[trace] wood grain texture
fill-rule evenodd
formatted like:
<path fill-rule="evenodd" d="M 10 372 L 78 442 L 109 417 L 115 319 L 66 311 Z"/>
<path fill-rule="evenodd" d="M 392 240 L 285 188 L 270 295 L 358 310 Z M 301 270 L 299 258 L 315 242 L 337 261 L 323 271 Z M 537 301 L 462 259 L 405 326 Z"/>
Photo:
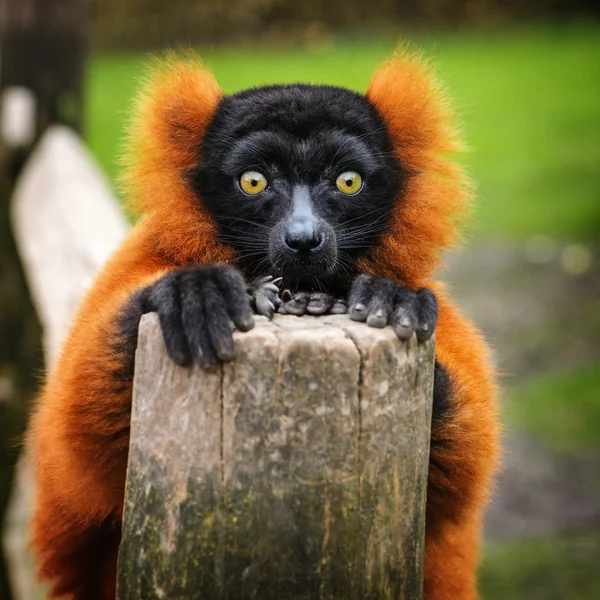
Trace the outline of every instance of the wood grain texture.
<path fill-rule="evenodd" d="M 107 179 L 97 166 L 78 136 L 67 127 L 55 126 L 48 130 L 33 153 L 15 188 L 12 203 L 12 220 L 14 234 L 25 269 L 31 294 L 44 330 L 44 341 L 47 366 L 51 365 L 83 294 L 87 289 L 102 266 L 125 237 L 129 229 Z"/>
<path fill-rule="evenodd" d="M 108 182 L 77 135 L 67 127 L 54 126 L 47 131 L 27 163 L 16 185 L 11 203 L 12 229 L 24 269 L 30 293 L 43 329 L 43 340 L 46 367 L 50 368 L 81 298 L 106 260 L 124 238 L 129 229 Z M 10 567 L 14 594 L 18 600 L 42 600 L 46 595 L 42 586 L 35 582 L 32 557 L 26 547 L 33 494 L 32 476 L 25 456 L 17 470 L 16 481 L 4 524 L 3 541 Z"/>
<path fill-rule="evenodd" d="M 123 536 L 119 562 L 119 600 L 167 598 L 173 599 L 350 600 L 418 600 L 422 595 L 425 506 L 435 343 L 399 342 L 389 328 L 378 330 L 350 321 L 346 316 L 314 317 L 276 316 L 273 322 L 260 318 L 252 332 L 235 334 L 237 358 L 213 374 L 177 367 L 168 360 L 155 314 L 142 319 L 137 353 L 130 451 Z"/>

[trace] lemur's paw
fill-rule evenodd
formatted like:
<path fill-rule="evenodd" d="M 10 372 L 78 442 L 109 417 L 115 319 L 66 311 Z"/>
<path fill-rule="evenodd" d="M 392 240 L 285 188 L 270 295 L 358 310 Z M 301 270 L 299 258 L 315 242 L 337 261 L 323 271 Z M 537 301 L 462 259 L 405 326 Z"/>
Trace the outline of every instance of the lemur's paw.
<path fill-rule="evenodd" d="M 274 279 L 271 275 L 257 279 L 247 287 L 247 292 L 252 309 L 256 314 L 264 316 L 271 319 L 281 305 L 280 292 L 278 285 L 282 280 L 282 278 Z"/>
<path fill-rule="evenodd" d="M 246 290 L 247 286 L 241 274 L 235 268 L 225 265 L 204 265 L 180 269 L 169 273 L 144 290 L 145 302 L 144 312 L 157 311 L 167 351 L 173 361 L 183 367 L 194 363 L 209 371 L 217 369 L 220 362 L 234 359 L 235 351 L 230 321 L 241 331 L 249 331 L 254 325 L 252 311 Z"/>
<path fill-rule="evenodd" d="M 392 326 L 397 336 L 402 340 L 409 339 L 415 331 L 419 341 L 427 341 L 432 335 L 436 326 L 438 314 L 437 299 L 433 292 L 425 287 L 415 291 L 401 286 L 389 279 L 380 279 L 367 275 L 359 275 L 354 281 L 349 294 L 349 313 L 352 320 L 366 322 L 369 326 L 378 327 Z"/>
<path fill-rule="evenodd" d="M 282 293 L 282 303 L 278 310 L 282 314 L 292 314 L 298 316 L 306 314 L 314 315 L 335 314 L 343 314 L 347 312 L 347 306 L 344 300 L 323 292 L 298 292 L 292 293 L 287 290 Z"/>

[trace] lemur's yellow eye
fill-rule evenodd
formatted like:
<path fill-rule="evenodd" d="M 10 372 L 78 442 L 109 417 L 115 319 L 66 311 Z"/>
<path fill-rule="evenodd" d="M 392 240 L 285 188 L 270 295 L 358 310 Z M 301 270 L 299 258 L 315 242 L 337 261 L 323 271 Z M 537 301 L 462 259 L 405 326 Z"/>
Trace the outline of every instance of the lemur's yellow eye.
<path fill-rule="evenodd" d="M 339 175 L 336 180 L 336 185 L 339 191 L 348 195 L 353 195 L 357 193 L 361 190 L 363 183 L 362 177 L 359 173 L 352 171 L 346 171 Z"/>
<path fill-rule="evenodd" d="M 264 175 L 257 171 L 246 171 L 241 175 L 239 184 L 243 192 L 250 195 L 255 195 L 265 190 L 267 186 L 267 181 Z"/>

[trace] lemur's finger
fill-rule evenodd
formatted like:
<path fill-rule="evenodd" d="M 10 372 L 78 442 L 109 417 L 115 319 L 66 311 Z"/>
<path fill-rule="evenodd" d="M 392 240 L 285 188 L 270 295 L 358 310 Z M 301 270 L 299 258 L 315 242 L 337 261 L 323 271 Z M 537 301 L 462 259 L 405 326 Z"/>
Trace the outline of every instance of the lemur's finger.
<path fill-rule="evenodd" d="M 208 285 L 204 297 L 204 316 L 209 339 L 219 359 L 223 361 L 227 361 L 232 360 L 235 356 L 235 348 L 229 318 L 224 304 L 224 300 L 215 286 Z"/>
<path fill-rule="evenodd" d="M 309 314 L 316 315 L 321 315 L 330 311 L 334 303 L 334 297 L 328 294 L 320 292 L 315 292 L 310 295 L 306 310 Z"/>
<path fill-rule="evenodd" d="M 189 366 L 192 362 L 192 355 L 184 331 L 181 316 L 181 307 L 179 293 L 175 283 L 175 279 L 171 277 L 148 288 L 147 297 L 144 308 L 145 312 L 157 311 L 167 353 L 174 362 L 180 366 Z"/>
<path fill-rule="evenodd" d="M 353 282 L 349 295 L 349 314 L 351 319 L 357 321 L 365 321 L 368 315 L 367 307 L 371 298 L 371 289 L 374 279 L 374 278 L 368 275 L 359 275 Z"/>
<path fill-rule="evenodd" d="M 308 303 L 310 298 L 309 294 L 304 292 L 300 292 L 293 295 L 292 299 L 285 304 L 286 310 L 288 314 L 292 314 L 298 316 L 305 314 Z"/>
<path fill-rule="evenodd" d="M 263 293 L 259 290 L 254 297 L 254 301 L 257 314 L 264 316 L 271 319 L 277 307 L 274 302 L 274 299 L 271 294 Z"/>
<path fill-rule="evenodd" d="M 396 294 L 397 286 L 394 282 L 388 279 L 374 280 L 371 285 L 372 289 L 372 296 L 368 306 L 368 315 L 366 321 L 368 325 L 372 327 L 383 328 L 388 324 L 390 316 L 394 309 L 394 302 Z"/>
<path fill-rule="evenodd" d="M 264 284 L 273 280 L 273 276 L 272 275 L 268 275 L 259 278 L 254 282 L 256 286 L 260 286 Z"/>
<path fill-rule="evenodd" d="M 395 309 L 391 317 L 390 322 L 398 338 L 402 340 L 406 340 L 410 338 L 417 327 L 418 321 L 418 306 L 416 293 L 408 288 L 400 288 L 397 292 Z"/>
<path fill-rule="evenodd" d="M 389 313 L 387 309 L 383 306 L 379 306 L 368 314 L 366 321 L 370 327 L 381 328 L 385 327 L 388 323 Z"/>
<path fill-rule="evenodd" d="M 417 291 L 418 311 L 418 323 L 416 331 L 418 341 L 421 342 L 429 340 L 433 334 L 437 323 L 438 315 L 438 305 L 436 296 L 432 291 L 426 288 L 422 288 Z"/>
<path fill-rule="evenodd" d="M 181 296 L 182 316 L 182 322 L 192 357 L 194 363 L 200 365 L 204 370 L 213 371 L 218 367 L 219 363 L 216 353 L 208 334 L 208 322 L 202 306 L 204 300 L 197 292 L 197 290 L 191 287 L 187 287 L 182 290 Z M 210 286 L 203 286 L 203 295 L 206 293 L 219 295 L 215 286 L 213 289 L 206 289 Z"/>
<path fill-rule="evenodd" d="M 350 318 L 355 321 L 364 322 L 368 316 L 367 307 L 364 303 L 359 302 L 357 303 L 351 304 L 349 311 Z"/>
<path fill-rule="evenodd" d="M 330 314 L 345 314 L 348 312 L 348 308 L 347 304 L 345 300 L 341 298 L 340 298 L 336 300 L 335 301 L 330 311 Z"/>
<path fill-rule="evenodd" d="M 274 285 L 279 292 L 278 285 L 282 282 L 283 278 L 279 277 L 274 279 L 272 275 L 269 275 L 256 279 L 250 287 L 254 287 L 256 288 L 263 287 L 269 285 Z"/>
<path fill-rule="evenodd" d="M 225 306 L 228 314 L 236 327 L 241 331 L 248 331 L 254 327 L 254 321 L 251 306 L 247 296 L 245 283 L 240 273 L 233 269 L 223 269 L 219 272 L 219 276 L 215 278 L 217 285 L 225 301 Z"/>
<path fill-rule="evenodd" d="M 354 279 L 349 294 L 349 302 L 350 306 L 359 303 L 367 304 L 370 298 L 370 292 L 373 281 L 374 283 L 374 278 L 369 275 L 361 274 Z"/>

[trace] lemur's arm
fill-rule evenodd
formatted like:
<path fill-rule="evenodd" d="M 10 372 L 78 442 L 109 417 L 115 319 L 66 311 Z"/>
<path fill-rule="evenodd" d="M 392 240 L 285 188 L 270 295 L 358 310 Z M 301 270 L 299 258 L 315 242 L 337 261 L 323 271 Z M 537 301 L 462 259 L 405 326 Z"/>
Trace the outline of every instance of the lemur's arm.
<path fill-rule="evenodd" d="M 117 565 L 113 564 L 120 537 L 120 515 L 122 510 L 128 449 L 133 365 L 136 336 L 122 334 L 133 326 L 125 316 L 136 291 L 152 283 L 174 267 L 166 261 L 150 257 L 138 235 L 134 233 L 117 254 L 106 266 L 82 304 L 67 338 L 39 398 L 30 424 L 28 442 L 32 449 L 33 467 L 36 492 L 31 543 L 36 552 L 39 578 L 51 580 L 52 597 L 76 593 L 78 598 L 110 597 Z M 106 590 L 108 595 L 100 596 L 100 590 Z"/>

